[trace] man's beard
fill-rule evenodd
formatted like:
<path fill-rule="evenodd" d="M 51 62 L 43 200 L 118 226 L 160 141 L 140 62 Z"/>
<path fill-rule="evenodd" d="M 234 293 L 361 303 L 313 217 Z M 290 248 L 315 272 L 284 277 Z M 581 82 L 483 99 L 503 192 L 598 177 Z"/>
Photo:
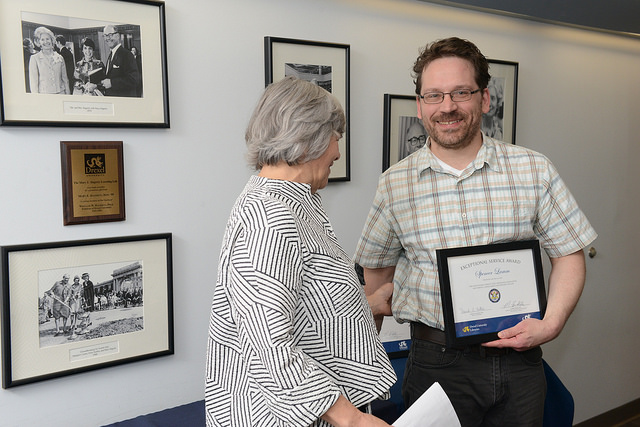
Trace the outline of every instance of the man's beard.
<path fill-rule="evenodd" d="M 470 115 L 455 113 L 450 114 L 440 114 L 437 118 L 429 120 L 422 120 L 427 130 L 431 140 L 443 148 L 448 149 L 463 149 L 470 145 L 480 130 L 481 126 L 481 116 L 477 117 Z M 432 120 L 442 122 L 447 122 L 459 120 L 463 120 L 463 127 L 458 128 L 450 131 L 440 129 L 436 123 L 432 123 Z"/>

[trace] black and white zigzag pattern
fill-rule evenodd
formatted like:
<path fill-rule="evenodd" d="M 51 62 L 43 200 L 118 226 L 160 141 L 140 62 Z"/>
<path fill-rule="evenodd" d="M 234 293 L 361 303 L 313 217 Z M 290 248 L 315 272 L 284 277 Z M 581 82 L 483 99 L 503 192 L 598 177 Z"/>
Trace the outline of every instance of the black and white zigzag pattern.
<path fill-rule="evenodd" d="M 308 185 L 267 179 L 253 176 L 236 202 L 229 219 L 223 243 L 210 320 L 205 394 L 207 426 L 329 426 L 318 418 L 343 394 L 357 407 L 386 394 L 396 378 L 376 331 L 371 313 L 350 259 L 337 242 L 318 195 L 312 195 Z"/>

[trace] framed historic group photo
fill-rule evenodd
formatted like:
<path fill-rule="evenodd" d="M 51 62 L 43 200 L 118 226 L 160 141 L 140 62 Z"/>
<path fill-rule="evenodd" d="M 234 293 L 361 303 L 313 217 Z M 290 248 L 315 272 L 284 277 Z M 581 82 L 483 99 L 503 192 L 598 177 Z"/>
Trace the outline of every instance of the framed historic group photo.
<path fill-rule="evenodd" d="M 167 64 L 164 2 L 152 0 L 33 0 L 27 2 L 0 0 L 0 50 L 2 57 L 0 68 L 0 124 L 18 126 L 146 127 L 169 128 L 169 118 Z"/>
<path fill-rule="evenodd" d="M 88 141 L 61 141 L 62 190 L 63 198 L 63 223 L 67 225 L 125 220 L 124 172 L 123 157 L 123 141 L 92 142 Z"/>
<path fill-rule="evenodd" d="M 507 61 L 489 59 L 489 71 L 491 78 L 489 85 L 491 104 L 489 112 L 483 115 L 482 129 L 484 133 L 493 138 L 510 143 L 515 144 L 516 130 L 516 114 L 517 94 L 518 72 L 518 63 Z"/>
<path fill-rule="evenodd" d="M 417 116 L 416 95 L 406 95 L 384 94 L 383 144 L 382 172 L 408 155 L 414 152 L 426 144 L 426 140 L 428 135 L 421 121 Z"/>
<path fill-rule="evenodd" d="M 63 242 L 6 246 L 0 247 L 2 271 L 1 281 L 2 349 L 2 387 L 5 388 L 174 353 L 172 274 L 172 237 L 170 233 L 146 235 Z"/>
<path fill-rule="evenodd" d="M 332 93 L 339 101 L 344 110 L 346 118 L 346 129 L 343 138 L 339 141 L 341 157 L 332 167 L 329 181 L 350 181 L 350 121 L 349 117 L 350 81 L 350 46 L 346 44 L 331 43 L 266 36 L 264 40 L 265 70 L 265 85 L 278 81 L 287 76 L 292 75 L 304 80 L 312 82 Z"/>
<path fill-rule="evenodd" d="M 537 239 L 475 246 L 441 249 L 436 251 L 447 343 L 451 347 L 461 347 L 496 340 L 498 331 L 512 327 L 523 320 L 530 318 L 543 319 L 546 307 L 546 292 L 543 274 L 540 247 Z"/>

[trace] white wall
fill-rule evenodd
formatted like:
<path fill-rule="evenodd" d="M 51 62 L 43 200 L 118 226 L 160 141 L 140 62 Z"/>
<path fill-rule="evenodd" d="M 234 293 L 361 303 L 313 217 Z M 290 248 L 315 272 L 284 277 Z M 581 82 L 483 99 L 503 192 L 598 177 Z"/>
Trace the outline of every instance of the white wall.
<path fill-rule="evenodd" d="M 638 160 L 640 127 L 639 108 L 640 40 L 547 25 L 430 4 L 414 0 L 166 0 L 171 130 L 52 128 L 0 128 L 0 245 L 7 245 L 166 232 L 174 235 L 175 355 L 7 389 L 0 391 L 0 426 L 46 425 L 97 426 L 202 399 L 207 325 L 221 239 L 229 208 L 251 172 L 244 165 L 244 127 L 264 84 L 263 39 L 266 35 L 351 44 L 351 182 L 333 184 L 322 192 L 333 226 L 348 252 L 353 252 L 381 170 L 383 93 L 412 94 L 412 84 L 409 71 L 420 46 L 434 39 L 455 35 L 473 40 L 489 58 L 517 61 L 520 65 L 516 143 L 544 152 L 554 161 L 601 237 L 596 241 L 597 257 L 588 261 L 588 281 L 584 296 L 561 337 L 544 347 L 546 358 L 575 395 L 576 423 L 640 397 L 639 343 L 635 333 L 640 317 L 636 308 L 640 293 L 636 272 L 639 235 L 636 218 L 640 209 Z M 63 227 L 59 144 L 61 140 L 123 140 L 124 148 L 127 221 Z"/>

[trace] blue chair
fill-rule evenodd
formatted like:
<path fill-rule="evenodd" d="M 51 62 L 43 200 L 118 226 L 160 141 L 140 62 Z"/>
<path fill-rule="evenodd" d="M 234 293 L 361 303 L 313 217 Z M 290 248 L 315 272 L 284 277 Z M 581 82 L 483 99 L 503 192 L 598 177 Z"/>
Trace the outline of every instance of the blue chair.
<path fill-rule="evenodd" d="M 552 369 L 544 359 L 543 361 L 544 370 L 547 383 L 547 392 L 544 407 L 543 427 L 571 427 L 573 424 L 575 404 L 572 395 Z"/>

